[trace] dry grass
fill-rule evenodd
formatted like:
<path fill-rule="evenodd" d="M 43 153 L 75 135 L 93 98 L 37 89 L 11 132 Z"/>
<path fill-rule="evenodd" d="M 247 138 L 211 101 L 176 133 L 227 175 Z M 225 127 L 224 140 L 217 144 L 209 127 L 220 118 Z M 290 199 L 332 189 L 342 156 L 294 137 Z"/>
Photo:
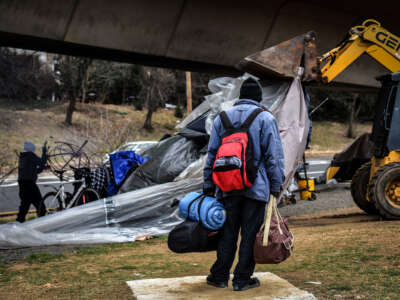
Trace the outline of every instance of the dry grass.
<path fill-rule="evenodd" d="M 153 122 L 154 130 L 150 132 L 142 128 L 147 111 L 136 111 L 132 106 L 124 106 L 93 104 L 84 104 L 78 103 L 73 116 L 73 125 L 67 128 L 64 124 L 66 105 L 59 104 L 37 108 L 5 107 L 4 105 L 0 107 L 0 145 L 1 151 L 0 156 L 0 175 L 15 166 L 17 157 L 15 151 L 20 152 L 24 140 L 31 140 L 37 147 L 36 153 L 40 154 L 40 148 L 45 140 L 54 141 L 68 141 L 80 145 L 86 138 L 90 141 L 86 149 L 95 153 L 100 157 L 127 142 L 142 140 L 159 140 L 164 134 L 173 134 L 178 120 L 174 115 L 174 111 L 161 109 L 153 114 Z M 1 161 L 5 162 L 3 166 Z"/>
<path fill-rule="evenodd" d="M 340 123 L 334 122 L 313 122 L 313 130 L 311 142 L 311 149 L 307 151 L 307 156 L 330 156 L 336 153 L 341 151 L 348 145 L 354 141 L 354 139 L 346 137 L 347 129 L 347 124 Z M 357 137 L 364 133 L 371 132 L 372 127 L 372 123 L 360 123 L 355 125 L 355 136 Z"/>
<path fill-rule="evenodd" d="M 291 227 L 296 237 L 295 252 L 286 262 L 278 265 L 258 265 L 255 271 L 269 271 L 281 276 L 300 288 L 311 292 L 320 299 L 399 299 L 400 291 L 400 239 L 399 222 L 383 222 L 354 211 L 343 212 L 321 216 L 311 216 L 309 220 L 305 218 L 293 218 Z M 168 251 L 165 237 L 142 242 L 121 244 L 112 244 L 94 247 L 76 249 L 73 253 L 63 254 L 55 254 L 45 253 L 33 254 L 22 261 L 0 265 L 0 287 L 2 299 L 132 299 L 132 294 L 125 284 L 125 281 L 146 278 L 172 277 L 191 275 L 206 275 L 215 258 L 215 253 L 188 254 L 174 254 Z M 311 281 L 320 281 L 321 285 L 308 284 Z"/>

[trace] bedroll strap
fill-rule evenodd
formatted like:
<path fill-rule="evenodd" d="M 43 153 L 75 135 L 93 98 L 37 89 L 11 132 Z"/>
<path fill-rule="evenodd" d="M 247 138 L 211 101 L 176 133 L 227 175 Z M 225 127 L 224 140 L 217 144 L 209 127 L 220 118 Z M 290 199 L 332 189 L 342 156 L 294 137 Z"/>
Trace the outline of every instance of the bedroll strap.
<path fill-rule="evenodd" d="M 264 111 L 260 108 L 256 108 L 258 109 L 254 109 L 248 117 L 241 126 L 241 128 L 249 128 L 252 123 L 256 117 L 257 117 L 259 113 L 263 112 Z"/>
<path fill-rule="evenodd" d="M 205 197 L 203 194 L 201 194 L 195 198 L 189 203 L 187 211 L 187 212 L 188 217 L 190 213 L 190 209 L 192 205 L 192 203 L 193 205 L 195 201 L 200 198 L 204 196 Z"/>
<path fill-rule="evenodd" d="M 220 113 L 220 117 L 223 125 L 226 130 L 228 129 L 232 129 L 233 127 L 231 122 L 230 121 L 228 116 L 227 115 L 225 111 L 223 111 Z"/>

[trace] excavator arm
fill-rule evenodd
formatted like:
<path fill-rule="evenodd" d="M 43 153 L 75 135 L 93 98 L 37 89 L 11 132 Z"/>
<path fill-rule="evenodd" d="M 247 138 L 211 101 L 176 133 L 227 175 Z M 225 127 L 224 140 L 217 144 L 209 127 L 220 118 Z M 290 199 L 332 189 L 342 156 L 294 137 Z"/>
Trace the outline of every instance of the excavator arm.
<path fill-rule="evenodd" d="M 315 81 L 323 83 L 328 83 L 333 80 L 363 54 L 365 53 L 369 55 L 391 72 L 400 72 L 400 38 L 391 33 L 382 27 L 379 22 L 371 19 L 365 21 L 359 26 L 352 27 L 349 32 L 348 37 L 335 48 L 318 57 L 316 43 L 316 36 L 314 32 L 310 32 L 294 38 L 246 57 L 240 63 L 241 69 L 260 76 L 291 77 L 296 77 L 299 73 L 299 67 L 303 70 L 302 81 Z"/>
<path fill-rule="evenodd" d="M 391 72 L 396 72 L 400 71 L 400 38 L 381 27 L 380 23 L 374 20 L 365 20 L 361 26 L 352 27 L 349 33 L 349 37 L 337 47 L 322 55 L 319 59 L 319 64 L 323 66 L 321 70 L 321 78 L 324 83 L 329 83 L 364 53 L 368 54 Z"/>

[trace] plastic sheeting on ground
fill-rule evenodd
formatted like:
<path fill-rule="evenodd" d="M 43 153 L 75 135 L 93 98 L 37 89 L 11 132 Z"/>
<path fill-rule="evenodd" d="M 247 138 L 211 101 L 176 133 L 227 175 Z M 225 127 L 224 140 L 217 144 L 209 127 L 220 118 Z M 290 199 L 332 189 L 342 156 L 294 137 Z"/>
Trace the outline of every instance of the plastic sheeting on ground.
<path fill-rule="evenodd" d="M 146 235 L 159 236 L 168 233 L 172 228 L 183 220 L 177 210 L 179 200 L 192 191 L 200 190 L 202 185 L 202 179 L 188 179 L 177 182 L 173 182 L 146 188 L 140 190 L 118 195 L 79 206 L 44 217 L 35 219 L 24 223 L 8 223 L 0 226 L 0 248 L 6 248 L 61 244 L 81 244 L 134 241 L 138 237 Z"/>
<path fill-rule="evenodd" d="M 182 136 L 174 136 L 159 143 L 142 156 L 151 156 L 149 161 L 135 171 L 142 172 L 143 177 L 135 176 L 135 182 L 131 181 L 126 191 L 134 187 L 136 190 L 93 202 L 21 224 L 15 223 L 0 225 L 0 247 L 5 248 L 60 244 L 80 244 L 134 241 L 138 236 L 149 235 L 159 236 L 167 233 L 183 219 L 178 212 L 178 203 L 187 193 L 200 190 L 202 186 L 202 171 L 205 160 L 199 145 L 195 141 Z M 285 157 L 285 185 L 289 184 L 291 177 L 304 150 L 308 128 L 307 110 L 300 81 L 298 78 L 291 82 L 285 81 L 263 82 L 265 86 L 262 103 L 268 107 L 276 117 L 281 134 Z M 200 117 L 206 116 L 205 126 L 208 133 L 215 116 L 222 110 L 231 107 L 238 96 L 240 85 L 250 75 L 246 74 L 238 78 L 219 78 L 210 82 L 209 86 L 213 94 L 206 97 L 205 101 L 190 114 L 181 124 L 188 124 Z M 149 170 L 143 167 L 148 164 Z"/>

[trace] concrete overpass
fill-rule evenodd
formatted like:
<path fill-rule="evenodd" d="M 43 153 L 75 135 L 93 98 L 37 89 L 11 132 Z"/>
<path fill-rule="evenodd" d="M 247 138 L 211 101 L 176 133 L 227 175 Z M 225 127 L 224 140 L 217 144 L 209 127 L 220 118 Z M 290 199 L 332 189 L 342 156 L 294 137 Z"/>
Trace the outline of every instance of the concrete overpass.
<path fill-rule="evenodd" d="M 201 71 L 220 72 L 230 74 L 239 72 L 234 68 L 238 61 L 246 56 L 311 30 L 316 31 L 318 37 L 317 44 L 321 53 L 334 47 L 344 36 L 350 27 L 357 24 L 368 18 L 375 18 L 391 32 L 400 35 L 400 22 L 395 0 L 368 6 L 364 0 L 343 1 L 289 0 L 251 0 L 237 2 L 233 0 L 152 0 L 143 1 L 135 0 L 67 0 L 59 1 L 37 0 L 0 0 L 0 45 L 58 53 L 85 56 L 125 62 Z M 387 72 L 369 57 L 362 57 L 339 77 L 335 81 L 346 85 L 369 86 L 376 86 L 374 76 Z"/>

